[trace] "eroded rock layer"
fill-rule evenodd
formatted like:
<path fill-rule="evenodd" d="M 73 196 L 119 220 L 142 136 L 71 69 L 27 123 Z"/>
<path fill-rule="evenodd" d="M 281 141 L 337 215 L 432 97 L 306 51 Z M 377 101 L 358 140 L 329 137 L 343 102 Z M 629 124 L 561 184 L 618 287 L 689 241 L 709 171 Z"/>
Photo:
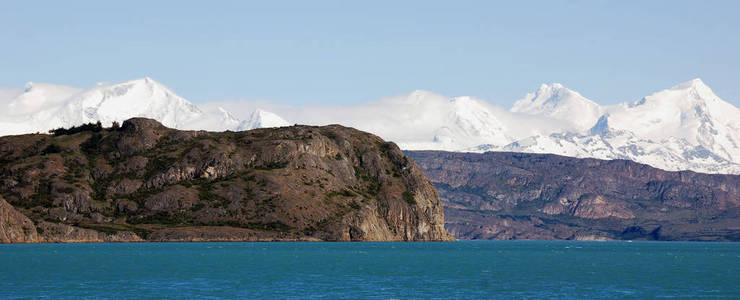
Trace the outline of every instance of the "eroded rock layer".
<path fill-rule="evenodd" d="M 445 210 L 447 230 L 458 238 L 465 239 L 561 239 L 594 240 L 616 239 L 740 241 L 740 175 L 701 174 L 689 171 L 671 172 L 624 160 L 579 159 L 554 155 L 496 152 L 479 154 L 432 151 L 410 151 L 405 153 L 412 157 L 438 189 Z"/>

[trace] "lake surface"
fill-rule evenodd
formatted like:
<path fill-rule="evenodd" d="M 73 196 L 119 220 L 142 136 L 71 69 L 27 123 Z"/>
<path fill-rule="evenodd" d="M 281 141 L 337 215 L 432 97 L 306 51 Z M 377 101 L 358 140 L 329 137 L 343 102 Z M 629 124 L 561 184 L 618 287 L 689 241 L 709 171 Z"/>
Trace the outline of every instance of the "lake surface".
<path fill-rule="evenodd" d="M 328 298 L 377 298 L 381 299 L 436 298 L 642 298 L 665 297 L 694 298 L 740 298 L 740 243 L 637 242 L 493 241 L 463 241 L 443 243 L 161 243 L 0 245 L 0 298 L 159 298 L 166 297 L 189 298 Z"/>

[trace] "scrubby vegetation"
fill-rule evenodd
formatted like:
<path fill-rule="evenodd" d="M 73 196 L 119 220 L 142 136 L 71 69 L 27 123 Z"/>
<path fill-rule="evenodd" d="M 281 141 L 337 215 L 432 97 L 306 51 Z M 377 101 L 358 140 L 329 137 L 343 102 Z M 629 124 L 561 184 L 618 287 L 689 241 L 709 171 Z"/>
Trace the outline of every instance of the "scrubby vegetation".
<path fill-rule="evenodd" d="M 69 128 L 59 128 L 48 131 L 55 136 L 70 135 L 82 132 L 99 132 L 103 130 L 103 127 L 100 121 L 94 123 L 88 123 L 81 125 L 77 126 L 73 126 Z"/>
<path fill-rule="evenodd" d="M 145 238 L 154 235 L 157 239 L 190 234 L 193 227 L 229 226 L 239 232 L 274 238 L 307 238 L 333 240 L 348 239 L 344 232 L 351 228 L 351 239 L 380 238 L 404 239 L 410 236 L 397 227 L 384 230 L 398 236 L 373 236 L 359 231 L 357 223 L 366 218 L 386 218 L 388 226 L 398 226 L 416 217 L 415 203 L 402 191 L 425 189 L 433 195 L 432 185 L 418 186 L 422 179 L 410 180 L 410 170 L 403 170 L 403 154 L 391 143 L 386 143 L 374 136 L 341 126 L 317 127 L 303 126 L 288 128 L 219 133 L 179 131 L 167 128 L 152 120 L 139 119 L 106 129 L 99 122 L 49 131 L 54 135 L 35 135 L 0 139 L 0 195 L 35 221 L 57 223 L 91 229 L 111 235 L 127 231 Z M 430 235 L 413 238 L 431 239 Z M 389 211 L 400 207 L 403 211 Z"/>

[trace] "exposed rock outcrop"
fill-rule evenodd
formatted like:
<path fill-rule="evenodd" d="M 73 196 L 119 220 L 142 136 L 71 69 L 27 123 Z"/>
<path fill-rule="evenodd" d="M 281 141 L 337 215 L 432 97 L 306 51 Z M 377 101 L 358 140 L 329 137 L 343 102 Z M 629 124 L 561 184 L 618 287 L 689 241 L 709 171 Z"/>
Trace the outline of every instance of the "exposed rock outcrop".
<path fill-rule="evenodd" d="M 5 242 L 126 241 L 151 240 L 161 241 L 242 240 L 423 241 L 453 239 L 445 232 L 443 210 L 435 189 L 416 165 L 393 144 L 367 133 L 337 125 L 320 127 L 297 126 L 236 132 L 179 131 L 167 128 L 151 119 L 136 118 L 125 121 L 121 127 L 107 129 L 91 126 L 84 128 L 59 131 L 57 135 L 25 135 L 0 138 L 0 193 L 7 201 L 3 209 L 9 225 L 2 228 Z"/>
<path fill-rule="evenodd" d="M 61 223 L 55 223 L 42 221 L 37 224 L 0 197 L 0 243 L 29 243 L 52 242 L 85 242 L 128 241 L 142 241 L 142 239 L 132 232 L 125 231 L 108 234 L 90 229 L 81 228 Z"/>
<path fill-rule="evenodd" d="M 21 242 L 34 242 L 39 240 L 35 224 L 27 217 L 18 211 L 10 204 L 0 197 L 0 243 Z"/>
<path fill-rule="evenodd" d="M 406 154 L 412 157 L 438 189 L 445 209 L 447 231 L 462 239 L 564 239 L 587 240 L 619 239 L 740 241 L 740 175 L 703 174 L 687 171 L 671 172 L 624 160 L 579 159 L 554 155 L 495 152 L 481 154 L 432 151 L 410 151 Z"/>

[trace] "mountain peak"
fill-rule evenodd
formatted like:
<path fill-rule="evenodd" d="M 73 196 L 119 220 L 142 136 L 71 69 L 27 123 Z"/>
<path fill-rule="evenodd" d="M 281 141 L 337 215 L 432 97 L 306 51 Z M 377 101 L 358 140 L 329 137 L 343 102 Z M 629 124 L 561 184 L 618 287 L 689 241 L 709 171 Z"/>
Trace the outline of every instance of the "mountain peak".
<path fill-rule="evenodd" d="M 161 89 L 170 90 L 165 85 L 149 77 L 144 77 L 142 78 L 134 79 L 132 80 L 117 84 L 115 85 L 139 85 L 158 88 Z"/>
<path fill-rule="evenodd" d="M 595 135 L 600 135 L 605 134 L 609 132 L 609 122 L 608 124 L 609 115 L 610 114 L 606 113 L 600 117 L 597 122 L 589 131 L 590 134 Z"/>
<path fill-rule="evenodd" d="M 670 88 L 656 92 L 637 101 L 631 104 L 630 107 L 634 107 L 648 104 L 657 105 L 677 105 L 693 109 L 697 105 L 703 106 L 709 103 L 727 103 L 715 94 L 710 87 L 705 84 L 699 77 L 691 80 L 678 84 Z"/>
<path fill-rule="evenodd" d="M 569 89 L 558 83 L 551 84 L 542 84 L 538 90 L 534 93 L 527 93 L 524 98 L 516 101 L 510 111 L 532 115 L 539 115 L 569 122 L 573 124 L 578 131 L 585 131 L 592 127 L 600 116 L 602 109 L 598 104 L 584 97 L 579 93 Z M 579 116 L 577 119 L 572 116 Z"/>
<path fill-rule="evenodd" d="M 24 87 L 24 92 L 29 92 L 33 89 L 34 85 L 34 83 L 32 82 L 27 82 Z"/>
<path fill-rule="evenodd" d="M 691 92 L 695 94 L 700 98 L 706 99 L 706 100 L 718 98 L 714 93 L 711 88 L 707 85 L 699 78 L 697 78 L 681 83 L 669 89 L 669 90 L 674 91 L 687 91 Z"/>
<path fill-rule="evenodd" d="M 433 92 L 426 90 L 421 89 L 417 89 L 408 94 L 415 96 L 421 96 L 425 95 L 434 94 Z"/>
<path fill-rule="evenodd" d="M 596 103 L 584 97 L 579 93 L 566 87 L 559 83 L 545 84 L 543 83 L 535 93 L 527 93 L 525 98 L 521 99 L 514 104 L 512 111 L 519 112 L 523 112 L 545 106 L 555 107 L 564 102 L 582 102 L 596 105 Z"/>
<path fill-rule="evenodd" d="M 717 96 L 713 92 L 701 79 L 696 78 L 669 88 L 654 93 L 619 109 L 612 111 L 609 120 L 609 126 L 614 129 L 631 132 L 642 138 L 660 141 L 670 138 L 683 140 L 689 144 L 708 149 L 713 153 L 729 161 L 736 161 L 740 156 L 740 137 L 738 129 L 740 124 L 740 110 Z"/>
<path fill-rule="evenodd" d="M 479 105 L 479 104 L 478 100 L 472 97 L 468 96 L 457 96 L 459 97 L 454 97 L 450 100 L 452 104 L 459 105 Z"/>
<path fill-rule="evenodd" d="M 244 121 L 239 125 L 238 130 L 247 130 L 259 128 L 276 127 L 281 127 L 290 126 L 291 124 L 284 119 L 277 115 L 273 113 L 260 109 L 255 109 L 252 113 L 249 119 Z"/>
<path fill-rule="evenodd" d="M 679 89 L 698 88 L 708 88 L 708 86 L 699 78 L 695 78 L 688 81 L 679 84 L 671 88 L 672 89 Z"/>
<path fill-rule="evenodd" d="M 556 83 L 548 84 L 544 83 L 542 84 L 541 84 L 539 89 L 538 92 L 540 91 L 555 90 L 564 90 L 568 92 L 575 92 L 565 87 L 560 83 Z"/>
<path fill-rule="evenodd" d="M 418 101 L 427 99 L 431 97 L 437 97 L 438 95 L 430 91 L 425 90 L 417 89 L 408 94 L 407 98 L 410 100 L 414 100 Z"/>
<path fill-rule="evenodd" d="M 110 124 L 114 121 L 120 122 L 132 117 L 143 117 L 156 119 L 169 128 L 180 128 L 203 116 L 203 112 L 196 106 L 178 95 L 162 84 L 148 77 L 123 82 L 98 85 L 74 96 L 62 111 L 65 111 L 61 124 L 76 124 L 94 121 L 100 121 L 104 124 Z"/>

